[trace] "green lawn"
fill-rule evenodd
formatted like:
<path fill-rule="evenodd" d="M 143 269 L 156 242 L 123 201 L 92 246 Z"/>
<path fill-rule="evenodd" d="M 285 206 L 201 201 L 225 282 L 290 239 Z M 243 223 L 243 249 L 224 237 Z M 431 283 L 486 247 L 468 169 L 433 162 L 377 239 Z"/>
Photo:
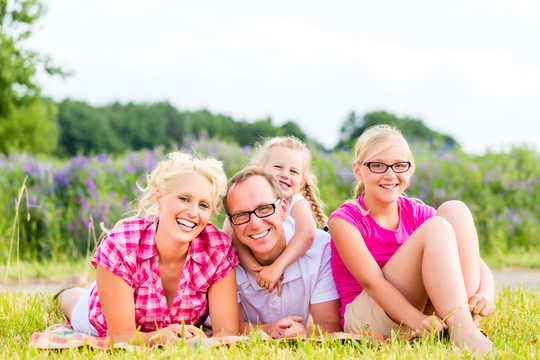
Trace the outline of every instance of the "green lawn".
<path fill-rule="evenodd" d="M 472 353 L 457 350 L 445 339 L 418 339 L 411 341 L 393 339 L 378 345 L 368 343 L 349 341 L 345 342 L 333 341 L 318 343 L 304 341 L 280 342 L 255 342 L 230 345 L 211 349 L 202 347 L 195 349 L 184 346 L 162 349 L 147 349 L 139 353 L 123 350 L 109 351 L 84 348 L 46 351 L 28 347 L 29 340 L 33 332 L 42 331 L 51 324 L 63 322 L 57 303 L 53 302 L 51 294 L 42 292 L 33 294 L 0 290 L 0 359 L 54 358 L 69 359 L 103 358 L 124 359 L 137 357 L 148 359 L 174 358 L 205 359 L 234 359 L 238 358 L 257 359 L 307 358 L 312 359 L 381 358 L 402 359 L 470 358 Z M 513 290 L 507 288 L 497 292 L 497 310 L 491 317 L 483 320 L 481 326 L 494 342 L 494 351 L 485 358 L 497 358 L 540 359 L 540 292 L 528 292 L 520 288 Z"/>

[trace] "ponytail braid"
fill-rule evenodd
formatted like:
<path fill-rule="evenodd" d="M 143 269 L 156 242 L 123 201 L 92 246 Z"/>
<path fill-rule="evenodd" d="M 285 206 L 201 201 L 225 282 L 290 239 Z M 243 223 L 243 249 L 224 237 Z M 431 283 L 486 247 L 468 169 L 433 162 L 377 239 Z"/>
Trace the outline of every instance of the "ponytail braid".
<path fill-rule="evenodd" d="M 303 188 L 303 194 L 306 199 L 310 204 L 313 215 L 320 226 L 326 231 L 328 231 L 328 227 L 327 225 L 328 219 L 323 210 L 323 204 L 318 198 L 313 190 L 312 186 L 307 182 L 306 182 Z"/>

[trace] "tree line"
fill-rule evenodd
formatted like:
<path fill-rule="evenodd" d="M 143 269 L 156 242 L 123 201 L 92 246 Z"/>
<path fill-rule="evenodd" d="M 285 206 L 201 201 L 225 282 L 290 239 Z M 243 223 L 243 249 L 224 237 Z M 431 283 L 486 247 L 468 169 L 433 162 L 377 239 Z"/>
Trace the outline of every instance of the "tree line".
<path fill-rule="evenodd" d="M 189 111 L 181 111 L 167 102 L 160 102 L 148 104 L 137 104 L 133 103 L 121 104 L 117 102 L 102 107 L 94 107 L 84 102 L 67 99 L 57 104 L 58 142 L 56 154 L 66 156 L 78 154 L 105 153 L 121 153 L 127 150 L 151 149 L 157 146 L 173 147 L 182 145 L 183 139 L 188 136 L 206 136 L 234 142 L 242 146 L 250 145 L 264 137 L 293 135 L 307 142 L 308 138 L 295 122 L 289 121 L 280 126 L 275 126 L 270 118 L 249 122 L 244 120 L 236 121 L 232 117 L 220 114 L 214 114 L 207 110 Z"/>
<path fill-rule="evenodd" d="M 291 120 L 276 126 L 270 117 L 254 121 L 238 120 L 226 115 L 213 113 L 204 109 L 193 111 L 181 111 L 167 102 L 122 104 L 118 102 L 103 106 L 93 106 L 85 102 L 66 99 L 57 103 L 49 99 L 42 99 L 14 112 L 12 124 L 16 129 L 4 143 L 11 144 L 0 152 L 18 151 L 36 154 L 50 154 L 62 157 L 103 153 L 119 154 L 129 150 L 152 149 L 158 146 L 163 146 L 168 149 L 181 146 L 186 137 L 194 137 L 205 136 L 236 143 L 241 146 L 251 146 L 265 137 L 293 135 L 305 142 L 322 149 L 322 145 L 309 137 L 297 123 Z M 353 148 L 355 140 L 368 127 L 382 123 L 396 125 L 409 140 L 429 141 L 437 146 L 444 145 L 452 147 L 459 146 L 451 136 L 439 133 L 430 129 L 420 119 L 401 118 L 384 111 L 379 111 L 366 114 L 361 117 L 352 112 L 343 122 L 340 129 L 340 139 L 333 149 Z"/>

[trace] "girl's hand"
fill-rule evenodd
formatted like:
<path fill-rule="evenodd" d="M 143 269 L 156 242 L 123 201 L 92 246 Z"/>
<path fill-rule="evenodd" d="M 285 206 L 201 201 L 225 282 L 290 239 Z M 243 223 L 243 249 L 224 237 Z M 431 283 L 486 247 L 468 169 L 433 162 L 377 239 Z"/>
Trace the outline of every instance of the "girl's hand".
<path fill-rule="evenodd" d="M 275 263 L 268 266 L 263 266 L 255 267 L 253 270 L 258 272 L 257 279 L 257 283 L 260 287 L 264 287 L 271 293 L 276 286 L 277 288 L 278 296 L 281 296 L 281 282 L 283 271 Z"/>
<path fill-rule="evenodd" d="M 417 326 L 414 330 L 417 336 L 421 337 L 428 336 L 432 333 L 435 334 L 444 330 L 448 328 L 447 324 L 443 322 L 438 316 L 435 315 L 431 316 L 425 316 Z"/>
<path fill-rule="evenodd" d="M 485 317 L 489 316 L 493 313 L 495 309 L 495 305 L 491 297 L 483 293 L 477 293 L 469 299 L 469 303 L 472 315 L 479 315 Z"/>

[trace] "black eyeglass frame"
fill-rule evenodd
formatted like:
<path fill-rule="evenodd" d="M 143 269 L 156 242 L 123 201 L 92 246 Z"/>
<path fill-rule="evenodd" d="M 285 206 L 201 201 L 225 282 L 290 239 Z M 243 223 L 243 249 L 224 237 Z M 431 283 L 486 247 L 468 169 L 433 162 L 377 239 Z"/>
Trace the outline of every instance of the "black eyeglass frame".
<path fill-rule="evenodd" d="M 380 162 L 365 162 L 361 164 L 367 166 L 370 171 L 374 173 L 381 174 L 385 173 L 388 169 L 389 168 L 391 168 L 394 173 L 404 173 L 411 169 L 411 162 L 407 161 L 401 161 L 390 165 Z M 385 166 L 384 170 L 382 171 L 375 171 L 371 168 L 371 164 L 377 164 Z M 395 171 L 394 166 L 399 164 L 406 164 L 408 165 L 406 170 L 400 171 Z"/>
<path fill-rule="evenodd" d="M 242 225 L 248 223 L 251 219 L 251 214 L 253 214 L 259 218 L 265 218 L 270 216 L 274 214 L 277 206 L 283 198 L 278 198 L 274 203 L 262 205 L 251 211 L 241 212 L 236 214 L 230 215 L 228 215 L 229 221 L 230 221 L 232 225 Z M 268 206 L 272 206 L 272 212 L 268 214 L 261 216 L 256 213 L 262 208 L 264 208 Z M 246 215 L 247 213 L 248 217 L 246 221 L 241 222 L 237 223 L 233 221 L 233 218 L 238 216 L 239 215 Z"/>

